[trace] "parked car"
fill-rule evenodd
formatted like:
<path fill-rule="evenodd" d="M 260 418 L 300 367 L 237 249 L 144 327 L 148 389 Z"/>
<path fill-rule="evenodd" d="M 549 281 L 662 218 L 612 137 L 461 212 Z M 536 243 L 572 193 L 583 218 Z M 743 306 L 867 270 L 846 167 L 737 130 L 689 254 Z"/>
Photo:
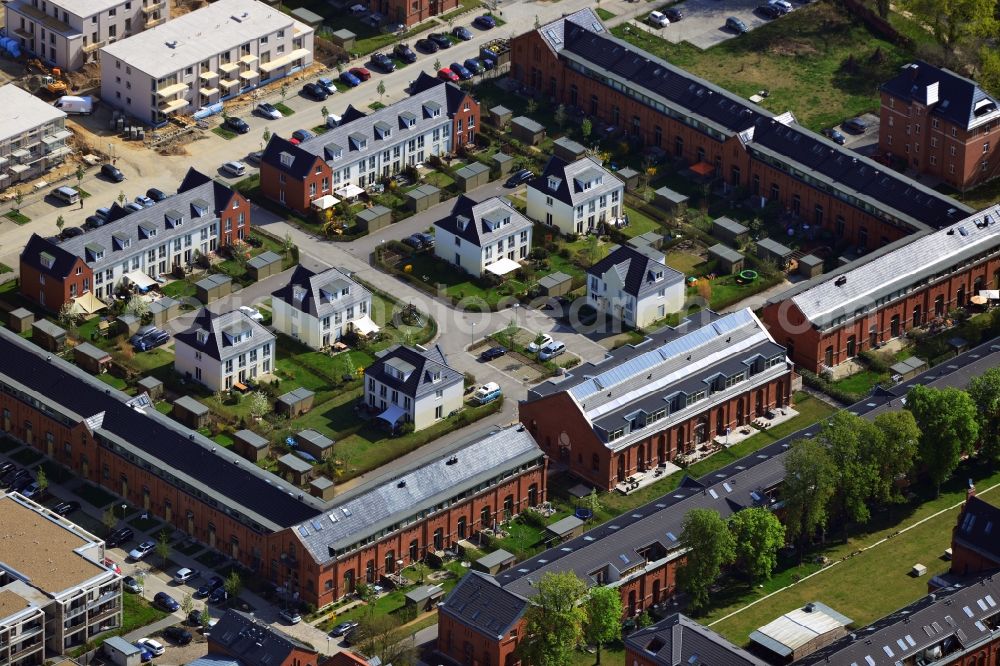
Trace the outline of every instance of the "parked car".
<path fill-rule="evenodd" d="M 135 345 L 135 351 L 147 351 L 163 345 L 168 341 L 170 337 L 168 333 L 164 331 L 158 331 L 158 332 L 143 339 L 139 344 Z"/>
<path fill-rule="evenodd" d="M 367 81 L 371 78 L 371 72 L 367 69 L 363 67 L 355 67 L 348 70 L 362 82 Z"/>
<path fill-rule="evenodd" d="M 325 101 L 329 96 L 329 94 L 325 88 L 317 84 L 318 83 L 308 82 L 302 88 L 302 94 L 316 101 Z"/>
<path fill-rule="evenodd" d="M 228 116 L 224 122 L 224 127 L 240 134 L 248 133 L 250 130 L 249 124 L 241 118 L 234 116 Z"/>
<path fill-rule="evenodd" d="M 844 145 L 846 141 L 846 137 L 839 131 L 833 128 L 827 128 L 829 129 L 824 129 L 822 133 L 836 143 L 840 145 Z"/>
<path fill-rule="evenodd" d="M 258 114 L 265 118 L 275 120 L 282 118 L 283 114 L 272 104 L 264 102 L 259 104 L 255 109 Z"/>
<path fill-rule="evenodd" d="M 224 587 L 220 587 L 211 593 L 207 601 L 212 604 L 221 604 L 225 602 L 229 599 L 229 595 Z"/>
<path fill-rule="evenodd" d="M 154 200 L 147 196 L 143 195 L 137 195 L 134 201 L 139 204 L 145 208 L 151 207 L 155 204 Z"/>
<path fill-rule="evenodd" d="M 156 544 L 152 541 L 143 541 L 128 553 L 129 558 L 134 561 L 140 561 L 155 549 Z"/>
<path fill-rule="evenodd" d="M 535 353 L 554 341 L 551 335 L 546 334 L 542 334 L 527 346 L 527 351 Z"/>
<path fill-rule="evenodd" d="M 224 582 L 222 578 L 218 576 L 213 576 L 204 584 L 197 589 L 194 594 L 194 598 L 204 598 L 209 596 L 216 590 L 223 586 Z"/>
<path fill-rule="evenodd" d="M 183 584 L 189 582 L 198 575 L 198 571 L 185 567 L 178 570 L 173 576 L 173 581 L 178 584 Z"/>
<path fill-rule="evenodd" d="M 433 42 L 441 49 L 448 49 L 453 43 L 446 33 L 432 33 L 427 36 Z"/>
<path fill-rule="evenodd" d="M 137 644 L 141 645 L 148 649 L 154 656 L 160 656 L 164 654 L 165 650 L 164 646 L 157 641 L 151 638 L 142 638 L 137 641 Z"/>
<path fill-rule="evenodd" d="M 143 588 L 135 578 L 131 576 L 124 577 L 122 582 L 124 589 L 132 593 L 139 594 L 142 592 Z"/>
<path fill-rule="evenodd" d="M 246 155 L 245 160 L 246 163 L 252 165 L 260 165 L 261 161 L 262 161 L 263 151 L 254 151 Z"/>
<path fill-rule="evenodd" d="M 303 129 L 298 129 L 292 132 L 292 137 L 296 139 L 301 143 L 313 138 L 315 135 L 311 132 L 307 130 Z"/>
<path fill-rule="evenodd" d="M 505 183 L 505 187 L 511 188 L 516 187 L 528 181 L 534 177 L 534 173 L 527 169 L 520 169 L 509 176 L 509 177 Z"/>
<path fill-rule="evenodd" d="M 157 327 L 153 325 L 147 325 L 139 328 L 136 333 L 129 338 L 129 343 L 134 346 L 136 345 L 145 338 L 159 331 Z"/>
<path fill-rule="evenodd" d="M 391 58 L 383 53 L 376 53 L 371 56 L 371 63 L 385 73 L 390 73 L 396 70 L 396 65 Z"/>
<path fill-rule="evenodd" d="M 62 237 L 66 239 L 77 237 L 83 235 L 85 232 L 83 228 L 79 227 L 66 227 L 62 232 Z"/>
<path fill-rule="evenodd" d="M 101 166 L 100 174 L 104 177 L 114 182 L 121 182 L 125 180 L 125 176 L 119 168 L 109 163 L 107 163 Z"/>
<path fill-rule="evenodd" d="M 844 122 L 841 126 L 843 129 L 854 134 L 864 134 L 868 128 L 868 123 L 862 117 L 855 117 Z"/>
<path fill-rule="evenodd" d="M 452 31 L 452 35 L 464 41 L 468 41 L 472 39 L 473 35 L 471 31 L 467 28 L 463 26 L 456 26 Z"/>
<path fill-rule="evenodd" d="M 768 19 L 775 19 L 781 17 L 781 12 L 775 6 L 768 4 L 762 4 L 755 9 L 756 13 L 762 17 Z"/>
<path fill-rule="evenodd" d="M 160 202 L 170 197 L 169 195 L 157 188 L 151 188 L 147 190 L 146 195 L 148 198 L 155 202 Z"/>
<path fill-rule="evenodd" d="M 455 72 L 448 68 L 443 68 L 439 70 L 437 75 L 439 79 L 450 82 L 459 82 L 460 78 Z"/>
<path fill-rule="evenodd" d="M 106 223 L 104 219 L 100 217 L 95 215 L 91 215 L 86 218 L 83 226 L 93 229 L 102 226 Z"/>
<path fill-rule="evenodd" d="M 163 632 L 163 637 L 175 644 L 183 646 L 191 643 L 192 639 L 192 634 L 181 627 L 175 626 L 169 626 Z"/>
<path fill-rule="evenodd" d="M 264 318 L 260 311 L 250 306 L 240 306 L 239 311 L 243 313 L 255 321 L 260 322 L 264 320 Z"/>
<path fill-rule="evenodd" d="M 463 64 L 466 69 L 470 71 L 473 75 L 477 75 L 487 70 L 481 61 L 475 58 L 470 58 L 465 60 Z"/>
<path fill-rule="evenodd" d="M 393 55 L 394 55 L 405 63 L 411 64 L 416 61 L 416 55 L 408 45 L 404 43 L 398 43 L 393 50 Z"/>
<path fill-rule="evenodd" d="M 725 27 L 731 31 L 739 35 L 746 34 L 749 30 L 745 22 L 738 18 L 730 16 L 725 20 Z"/>
<path fill-rule="evenodd" d="M 17 478 L 17 480 L 11 485 L 10 489 L 15 492 L 22 493 L 28 489 L 31 486 L 36 483 L 35 479 L 26 470 L 24 475 Z"/>
<path fill-rule="evenodd" d="M 33 480 L 29 480 L 29 482 L 22 488 L 17 489 L 24 497 L 29 498 L 39 493 L 41 489 L 39 484 Z"/>
<path fill-rule="evenodd" d="M 344 71 L 339 75 L 339 79 L 345 84 L 350 87 L 354 87 L 358 86 L 362 81 L 357 77 L 350 71 Z"/>
<path fill-rule="evenodd" d="M 24 469 L 15 469 L 3 477 L 2 484 L 4 488 L 10 488 L 19 481 L 30 474 Z"/>
<path fill-rule="evenodd" d="M 244 163 L 237 161 L 228 161 L 222 164 L 221 169 L 223 172 L 232 177 L 238 177 L 243 176 L 246 172 L 247 167 Z"/>
<path fill-rule="evenodd" d="M 95 212 L 95 216 L 101 217 L 104 221 L 108 220 L 111 214 L 111 209 L 107 207 L 100 207 Z"/>
<path fill-rule="evenodd" d="M 113 560 L 109 558 L 105 557 L 103 561 L 103 565 L 118 575 L 122 575 L 122 570 L 119 564 Z"/>
<path fill-rule="evenodd" d="M 139 649 L 140 653 L 140 663 L 147 663 L 152 661 L 154 655 L 152 653 L 148 648 L 143 645 L 136 643 L 135 647 Z"/>
<path fill-rule="evenodd" d="M 317 79 L 316 84 L 322 87 L 326 90 L 329 95 L 332 95 L 338 92 L 336 85 L 333 79 L 326 77 Z"/>
<path fill-rule="evenodd" d="M 280 618 L 287 623 L 292 625 L 297 624 L 302 621 L 301 615 L 296 611 L 292 609 L 282 609 L 279 613 Z"/>
<path fill-rule="evenodd" d="M 401 34 L 406 32 L 406 27 L 404 24 L 397 22 L 388 23 L 381 26 L 380 31 L 385 34 Z"/>
<path fill-rule="evenodd" d="M 180 607 L 178 602 L 165 592 L 159 592 L 154 595 L 153 603 L 156 605 L 171 612 L 177 611 Z"/>
<path fill-rule="evenodd" d="M 476 17 L 473 21 L 473 25 L 484 30 L 488 30 L 496 27 L 496 20 L 491 14 L 484 14 Z"/>
<path fill-rule="evenodd" d="M 422 243 L 424 248 L 433 248 L 435 244 L 435 236 L 432 234 L 424 232 L 419 232 L 413 235 L 419 238 Z"/>
<path fill-rule="evenodd" d="M 427 53 L 436 53 L 440 48 L 436 42 L 428 38 L 419 39 L 416 43 L 416 48 L 423 51 Z"/>
<path fill-rule="evenodd" d="M 661 28 L 670 25 L 670 20 L 663 12 L 657 11 L 653 11 L 648 15 L 647 21 L 650 25 Z"/>
<path fill-rule="evenodd" d="M 546 361 L 564 353 L 566 349 L 564 343 L 557 341 L 553 341 L 552 343 L 542 348 L 538 355 L 539 360 Z"/>
<path fill-rule="evenodd" d="M 72 512 L 80 510 L 81 506 L 80 502 L 73 500 L 58 503 L 53 509 L 54 512 L 62 516 L 66 516 Z"/>
<path fill-rule="evenodd" d="M 16 468 L 16 465 L 12 462 L 8 461 L 0 462 L 0 478 L 7 474 Z"/>
<path fill-rule="evenodd" d="M 450 64 L 449 67 L 454 74 L 457 75 L 460 80 L 467 80 L 471 78 L 473 74 L 465 67 L 461 64 L 456 62 Z"/>
<path fill-rule="evenodd" d="M 680 9 L 672 8 L 662 10 L 664 14 L 672 23 L 680 21 L 684 17 L 683 13 Z"/>
<path fill-rule="evenodd" d="M 402 240 L 402 244 L 403 243 L 417 250 L 421 250 L 425 248 L 422 239 L 416 234 L 412 234 Z"/>
<path fill-rule="evenodd" d="M 123 208 L 130 214 L 136 212 L 142 211 L 145 207 L 136 202 L 130 202 L 125 204 Z"/>
<path fill-rule="evenodd" d="M 490 382 L 481 386 L 474 392 L 473 397 L 479 404 L 487 404 L 499 398 L 502 394 L 500 386 L 494 382 Z"/>
<path fill-rule="evenodd" d="M 133 539 L 134 533 L 131 528 L 121 528 L 111 533 L 105 541 L 106 545 L 112 548 L 119 547 L 127 543 Z"/>
<path fill-rule="evenodd" d="M 792 7 L 791 3 L 786 0 L 769 0 L 768 4 L 774 7 L 783 14 L 792 11 L 793 7 Z"/>
<path fill-rule="evenodd" d="M 339 624 L 333 628 L 330 633 L 331 636 L 336 637 L 344 636 L 353 629 L 358 626 L 358 622 L 352 621 L 346 621 Z"/>
<path fill-rule="evenodd" d="M 479 357 L 481 361 L 485 362 L 499 358 L 505 355 L 507 352 L 506 348 L 499 346 L 495 346 L 489 348 L 481 353 Z"/>

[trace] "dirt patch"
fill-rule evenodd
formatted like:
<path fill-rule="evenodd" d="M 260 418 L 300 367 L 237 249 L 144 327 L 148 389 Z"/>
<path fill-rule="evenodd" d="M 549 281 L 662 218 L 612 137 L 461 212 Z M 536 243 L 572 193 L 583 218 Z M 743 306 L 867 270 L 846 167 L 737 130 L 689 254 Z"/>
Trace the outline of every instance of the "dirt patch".
<path fill-rule="evenodd" d="M 207 0 L 173 0 L 173 6 L 170 12 L 170 18 L 172 19 L 179 16 L 204 7 L 208 5 Z"/>
<path fill-rule="evenodd" d="M 815 55 L 820 52 L 813 46 L 807 42 L 791 39 L 787 39 L 771 45 L 768 50 L 773 55 L 798 57 Z"/>

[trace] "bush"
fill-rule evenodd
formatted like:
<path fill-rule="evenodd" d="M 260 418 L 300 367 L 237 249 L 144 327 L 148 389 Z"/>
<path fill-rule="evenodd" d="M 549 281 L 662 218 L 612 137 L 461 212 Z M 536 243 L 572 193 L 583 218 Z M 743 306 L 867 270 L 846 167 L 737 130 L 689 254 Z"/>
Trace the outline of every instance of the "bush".
<path fill-rule="evenodd" d="M 567 247 L 563 247 L 559 249 L 558 253 L 561 258 L 568 260 L 572 257 L 570 251 Z"/>
<path fill-rule="evenodd" d="M 535 247 L 531 252 L 531 259 L 536 260 L 542 260 L 547 259 L 549 255 L 549 251 L 542 247 Z"/>
<path fill-rule="evenodd" d="M 892 362 L 892 355 L 885 351 L 873 350 L 862 350 L 859 355 L 873 372 L 882 374 L 888 373 Z"/>
<path fill-rule="evenodd" d="M 812 388 L 816 389 L 845 404 L 852 404 L 862 400 L 865 396 L 861 394 L 852 393 L 839 388 L 834 385 L 826 379 L 807 370 L 799 368 L 799 373 L 802 377 L 804 383 Z"/>
<path fill-rule="evenodd" d="M 532 509 L 527 509 L 520 514 L 520 520 L 526 525 L 540 530 L 545 528 L 544 518 L 536 511 Z"/>

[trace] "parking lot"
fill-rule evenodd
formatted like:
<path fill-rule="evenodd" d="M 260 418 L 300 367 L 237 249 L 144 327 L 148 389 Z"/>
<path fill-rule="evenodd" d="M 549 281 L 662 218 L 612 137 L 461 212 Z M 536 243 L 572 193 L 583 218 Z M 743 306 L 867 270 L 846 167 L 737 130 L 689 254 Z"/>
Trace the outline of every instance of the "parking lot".
<path fill-rule="evenodd" d="M 728 17 L 735 17 L 743 21 L 750 30 L 770 22 L 755 12 L 756 8 L 767 0 L 686 0 L 680 3 L 665 5 L 681 10 L 684 16 L 681 21 L 659 28 L 643 23 L 635 22 L 643 29 L 673 43 L 688 42 L 701 49 L 707 49 L 729 39 L 737 37 L 736 33 L 726 28 L 725 24 Z M 793 8 L 799 8 L 802 3 L 793 1 Z"/>

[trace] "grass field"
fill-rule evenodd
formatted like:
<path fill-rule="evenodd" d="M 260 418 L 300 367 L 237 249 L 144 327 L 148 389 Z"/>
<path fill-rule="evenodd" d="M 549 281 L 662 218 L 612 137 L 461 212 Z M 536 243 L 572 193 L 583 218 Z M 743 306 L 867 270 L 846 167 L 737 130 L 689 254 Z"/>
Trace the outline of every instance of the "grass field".
<path fill-rule="evenodd" d="M 100 634 L 85 645 L 68 652 L 71 657 L 78 657 L 85 653 L 98 647 L 107 639 L 116 636 L 126 634 L 153 623 L 167 616 L 167 613 L 156 608 L 140 596 L 126 592 L 122 596 L 122 626 L 115 630 Z"/>
<path fill-rule="evenodd" d="M 624 23 L 612 29 L 614 34 L 692 73 L 703 77 L 743 97 L 748 97 L 763 89 L 770 92 L 762 105 L 776 114 L 791 110 L 804 126 L 817 130 L 879 107 L 878 84 L 894 76 L 902 65 L 912 59 L 903 49 L 871 33 L 859 22 L 852 22 L 845 13 L 828 3 L 813 3 L 736 39 L 730 39 L 703 51 L 688 43 L 674 44 Z"/>

